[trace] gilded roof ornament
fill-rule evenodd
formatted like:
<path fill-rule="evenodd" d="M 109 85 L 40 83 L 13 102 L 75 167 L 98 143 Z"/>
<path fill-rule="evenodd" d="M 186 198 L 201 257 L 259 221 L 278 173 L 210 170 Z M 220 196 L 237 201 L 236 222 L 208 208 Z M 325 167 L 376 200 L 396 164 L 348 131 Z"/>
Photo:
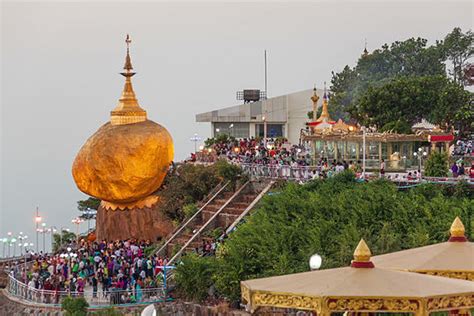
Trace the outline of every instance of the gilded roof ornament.
<path fill-rule="evenodd" d="M 351 267 L 356 268 L 373 268 L 374 266 L 370 259 L 371 257 L 371 252 L 369 248 L 364 239 L 361 239 L 354 252 L 354 259 L 351 264 Z"/>
<path fill-rule="evenodd" d="M 460 218 L 456 217 L 451 226 L 450 231 L 450 237 L 449 241 L 467 241 L 466 237 L 465 236 L 465 228 Z"/>
<path fill-rule="evenodd" d="M 322 111 L 320 117 L 315 121 L 318 122 L 333 122 L 333 121 L 330 117 L 328 110 L 328 97 L 326 85 L 326 82 L 324 82 L 324 90 L 322 106 Z"/>

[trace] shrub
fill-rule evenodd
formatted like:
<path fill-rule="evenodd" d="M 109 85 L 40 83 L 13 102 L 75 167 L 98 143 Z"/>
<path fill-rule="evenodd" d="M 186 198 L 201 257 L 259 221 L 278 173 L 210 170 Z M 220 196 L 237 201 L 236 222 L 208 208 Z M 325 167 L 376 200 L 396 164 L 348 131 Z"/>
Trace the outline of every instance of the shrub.
<path fill-rule="evenodd" d="M 108 307 L 108 308 L 101 309 L 101 310 L 90 313 L 91 315 L 98 316 L 119 316 L 124 315 L 122 312 L 112 307 Z"/>
<path fill-rule="evenodd" d="M 217 173 L 220 177 L 233 183 L 234 183 L 238 180 L 242 173 L 242 169 L 239 167 L 235 165 L 228 163 L 226 160 L 222 159 L 215 164 L 217 169 Z"/>
<path fill-rule="evenodd" d="M 448 157 L 446 153 L 432 152 L 426 161 L 425 166 L 425 176 L 434 177 L 446 177 L 448 174 Z"/>
<path fill-rule="evenodd" d="M 178 264 L 175 270 L 175 278 L 178 294 L 182 297 L 199 302 L 204 301 L 208 296 L 209 289 L 213 284 L 212 278 L 211 278 L 215 271 L 214 257 L 198 257 L 195 253 L 190 253 L 184 257 L 179 265 Z"/>
<path fill-rule="evenodd" d="M 185 218 L 189 218 L 191 217 L 199 210 L 196 204 L 195 203 L 191 203 L 183 206 L 183 211 Z"/>
<path fill-rule="evenodd" d="M 62 309 L 65 310 L 65 315 L 68 316 L 86 316 L 87 314 L 87 309 L 89 306 L 88 302 L 83 297 L 73 298 L 69 296 L 65 298 L 62 302 Z"/>

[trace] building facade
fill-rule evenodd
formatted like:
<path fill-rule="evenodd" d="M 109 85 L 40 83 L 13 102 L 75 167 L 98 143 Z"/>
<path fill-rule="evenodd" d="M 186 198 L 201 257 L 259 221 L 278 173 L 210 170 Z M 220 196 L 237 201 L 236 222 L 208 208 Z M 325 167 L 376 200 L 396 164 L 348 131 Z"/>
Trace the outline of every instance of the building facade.
<path fill-rule="evenodd" d="M 290 143 L 296 144 L 300 141 L 301 130 L 305 128 L 308 118 L 307 113 L 313 110 L 313 104 L 311 97 L 313 94 L 313 89 L 309 89 L 289 94 L 275 97 L 259 101 L 233 106 L 199 114 L 196 115 L 196 122 L 211 122 L 211 136 L 214 137 L 219 134 L 228 134 L 237 138 L 263 137 L 266 123 L 267 134 L 267 138 L 283 137 L 287 138 Z M 316 105 L 320 106 L 323 100 Z M 322 94 L 322 89 L 317 91 Z"/>

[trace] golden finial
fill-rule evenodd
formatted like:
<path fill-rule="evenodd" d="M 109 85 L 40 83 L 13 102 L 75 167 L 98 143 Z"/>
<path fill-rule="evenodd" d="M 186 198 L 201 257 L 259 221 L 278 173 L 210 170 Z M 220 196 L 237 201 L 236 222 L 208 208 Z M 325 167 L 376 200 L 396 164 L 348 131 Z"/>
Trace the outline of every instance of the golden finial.
<path fill-rule="evenodd" d="M 373 268 L 374 266 L 372 262 L 370 260 L 371 256 L 371 252 L 368 246 L 364 240 L 365 239 L 361 239 L 354 252 L 354 259 L 351 264 L 351 267 L 356 268 Z"/>
<path fill-rule="evenodd" d="M 450 241 L 466 241 L 465 232 L 465 228 L 460 218 L 456 217 L 451 226 L 450 231 Z"/>
<path fill-rule="evenodd" d="M 322 111 L 320 117 L 315 121 L 318 122 L 332 122 L 332 120 L 330 117 L 328 109 L 328 97 L 326 85 L 326 82 L 324 82 L 324 90 L 322 106 Z"/>
<path fill-rule="evenodd" d="M 371 256 L 371 252 L 369 248 L 364 239 L 361 239 L 354 252 L 354 261 L 361 262 L 367 262 L 369 261 Z"/>

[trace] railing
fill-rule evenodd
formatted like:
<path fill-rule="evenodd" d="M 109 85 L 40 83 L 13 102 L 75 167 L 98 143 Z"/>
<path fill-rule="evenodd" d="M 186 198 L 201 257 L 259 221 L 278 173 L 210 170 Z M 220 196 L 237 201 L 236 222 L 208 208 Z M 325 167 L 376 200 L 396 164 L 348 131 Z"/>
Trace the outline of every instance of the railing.
<path fill-rule="evenodd" d="M 222 211 L 224 209 L 234 200 L 250 182 L 251 181 L 248 181 L 242 185 L 219 209 L 218 211 L 214 213 L 212 217 L 190 238 L 181 248 L 170 260 L 168 263 L 170 264 L 174 262 L 181 254 L 207 227 L 211 222 L 217 218 L 217 217 Z"/>
<path fill-rule="evenodd" d="M 251 176 L 258 178 L 283 179 L 306 181 L 313 179 L 313 171 L 320 171 L 320 167 L 310 166 L 304 166 L 292 167 L 288 165 L 272 165 L 250 164 L 239 164 L 243 170 L 243 171 Z"/>
<path fill-rule="evenodd" d="M 163 286 L 159 287 L 138 289 L 134 288 L 125 290 L 112 288 L 106 291 L 99 290 L 95 291 L 91 290 L 86 290 L 82 292 L 74 291 L 57 291 L 38 289 L 31 287 L 9 275 L 7 290 L 9 295 L 32 303 L 53 306 L 60 306 L 63 300 L 67 297 L 84 297 L 91 308 L 119 305 L 131 305 L 157 303 L 172 300 L 167 297 L 166 288 L 166 282 L 170 277 L 164 276 Z"/>
<path fill-rule="evenodd" d="M 168 245 L 175 238 L 188 226 L 188 224 L 192 222 L 202 211 L 205 207 L 206 207 L 229 185 L 230 181 L 228 181 L 221 187 L 220 187 L 216 193 L 212 195 L 212 197 L 208 199 L 208 201 L 191 217 L 173 233 L 173 235 L 168 239 L 166 241 L 155 253 L 159 255 Z"/>

